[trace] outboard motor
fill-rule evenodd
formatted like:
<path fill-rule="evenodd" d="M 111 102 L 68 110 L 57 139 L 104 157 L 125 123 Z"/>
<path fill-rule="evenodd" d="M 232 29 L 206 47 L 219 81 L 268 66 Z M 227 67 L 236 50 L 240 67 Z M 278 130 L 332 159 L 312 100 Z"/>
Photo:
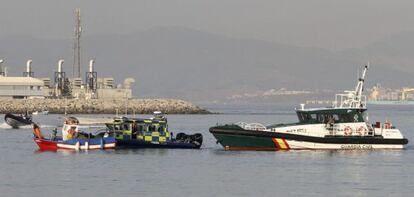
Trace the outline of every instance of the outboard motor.
<path fill-rule="evenodd" d="M 195 133 L 197 134 L 190 135 L 191 139 L 193 144 L 197 145 L 197 147 L 200 147 L 201 146 L 203 141 L 203 137 L 201 133 Z"/>
<path fill-rule="evenodd" d="M 187 143 L 191 143 L 199 147 L 201 146 L 203 141 L 203 137 L 202 134 L 198 133 L 192 135 L 188 135 L 184 133 L 178 133 L 176 136 L 176 140 L 182 142 Z"/>

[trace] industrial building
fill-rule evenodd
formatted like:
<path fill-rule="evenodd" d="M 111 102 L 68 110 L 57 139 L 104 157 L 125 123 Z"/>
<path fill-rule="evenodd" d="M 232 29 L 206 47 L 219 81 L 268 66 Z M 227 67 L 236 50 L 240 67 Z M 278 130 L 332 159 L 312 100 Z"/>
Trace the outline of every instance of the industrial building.
<path fill-rule="evenodd" d="M 125 99 L 132 98 L 132 94 L 131 85 L 136 81 L 132 78 L 128 78 L 124 80 L 122 84 L 115 85 L 113 77 L 98 77 L 98 73 L 94 69 L 95 60 L 90 60 L 88 70 L 85 74 L 85 78 L 82 77 L 81 44 L 81 34 L 82 30 L 81 25 L 81 20 L 80 9 L 76 9 L 75 12 L 74 53 L 74 59 L 71 78 L 67 76 L 63 69 L 64 60 L 58 60 L 57 69 L 52 79 L 47 77 L 35 78 L 34 72 L 31 65 L 33 60 L 28 60 L 26 66 L 26 70 L 23 74 L 23 77 L 11 77 L 7 76 L 7 68 L 2 65 L 4 61 L 0 59 L 0 97 L 23 98 L 73 98 L 96 99 Z"/>
<path fill-rule="evenodd" d="M 53 82 L 50 78 L 45 77 L 41 78 L 35 78 L 32 66 L 32 60 L 28 60 L 26 66 L 26 70 L 23 74 L 23 77 L 13 77 L 7 76 L 7 68 L 2 65 L 4 61 L 0 59 L 0 97 L 17 98 L 70 98 L 93 99 L 127 99 L 132 98 L 132 92 L 131 85 L 136 81 L 132 78 L 126 78 L 122 84 L 115 85 L 113 77 L 103 77 L 99 78 L 97 73 L 94 69 L 94 60 L 89 61 L 89 69 L 85 76 L 85 81 L 78 77 L 72 78 L 68 78 L 63 70 L 63 66 L 64 60 L 58 60 L 57 70 L 54 74 Z"/>
<path fill-rule="evenodd" d="M 32 77 L 32 73 L 25 71 L 26 77 L 11 77 L 7 76 L 7 69 L 2 66 L 3 60 L 0 60 L 0 97 L 15 98 L 22 98 L 35 97 L 44 98 L 43 89 L 44 84 L 42 80 L 36 79 Z M 30 60 L 26 63 L 29 67 L 32 61 Z"/>
<path fill-rule="evenodd" d="M 26 98 L 31 97 L 44 98 L 43 89 L 43 81 L 41 80 L 30 77 L 14 77 L 0 76 L 0 97 L 17 98 Z"/>

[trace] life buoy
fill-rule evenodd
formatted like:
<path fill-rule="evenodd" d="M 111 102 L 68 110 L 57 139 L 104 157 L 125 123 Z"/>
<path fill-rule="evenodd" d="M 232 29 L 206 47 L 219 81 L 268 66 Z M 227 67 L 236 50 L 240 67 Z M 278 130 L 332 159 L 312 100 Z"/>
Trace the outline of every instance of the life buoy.
<path fill-rule="evenodd" d="M 350 126 L 346 126 L 344 130 L 344 135 L 346 135 L 347 136 L 352 135 L 352 128 Z"/>
<path fill-rule="evenodd" d="M 357 129 L 357 133 L 361 136 L 363 135 L 367 135 L 368 134 L 368 130 L 364 127 L 362 126 Z"/>

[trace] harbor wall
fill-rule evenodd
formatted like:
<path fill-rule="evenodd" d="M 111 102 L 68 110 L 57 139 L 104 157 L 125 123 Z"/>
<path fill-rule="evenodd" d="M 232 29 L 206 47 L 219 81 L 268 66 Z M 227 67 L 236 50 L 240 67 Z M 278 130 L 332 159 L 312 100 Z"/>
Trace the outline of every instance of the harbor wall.
<path fill-rule="evenodd" d="M 141 114 L 149 114 L 155 111 L 161 111 L 168 114 L 205 114 L 210 112 L 205 109 L 186 101 L 175 99 L 135 99 L 121 100 L 85 99 L 19 99 L 1 98 L 0 113 L 21 113 L 47 110 L 51 113 L 64 114 L 65 112 L 69 114 L 125 114 L 126 110 L 130 114 L 134 113 Z"/>

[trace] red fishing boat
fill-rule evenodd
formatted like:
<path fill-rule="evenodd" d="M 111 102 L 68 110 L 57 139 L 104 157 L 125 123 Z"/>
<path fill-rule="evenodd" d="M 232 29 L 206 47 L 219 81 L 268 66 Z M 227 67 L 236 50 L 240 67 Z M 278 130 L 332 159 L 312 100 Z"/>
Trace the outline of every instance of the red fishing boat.
<path fill-rule="evenodd" d="M 62 129 L 62 136 L 56 136 L 56 129 L 52 134 L 51 138 L 45 138 L 42 134 L 40 128 L 37 124 L 33 124 L 33 128 L 34 140 L 39 147 L 40 150 L 56 150 L 60 149 L 79 150 L 107 149 L 114 149 L 116 146 L 116 142 L 114 137 L 110 137 L 104 132 L 93 135 L 88 133 L 78 132 L 78 123 L 77 119 L 72 117 L 66 120 L 64 125 Z"/>

